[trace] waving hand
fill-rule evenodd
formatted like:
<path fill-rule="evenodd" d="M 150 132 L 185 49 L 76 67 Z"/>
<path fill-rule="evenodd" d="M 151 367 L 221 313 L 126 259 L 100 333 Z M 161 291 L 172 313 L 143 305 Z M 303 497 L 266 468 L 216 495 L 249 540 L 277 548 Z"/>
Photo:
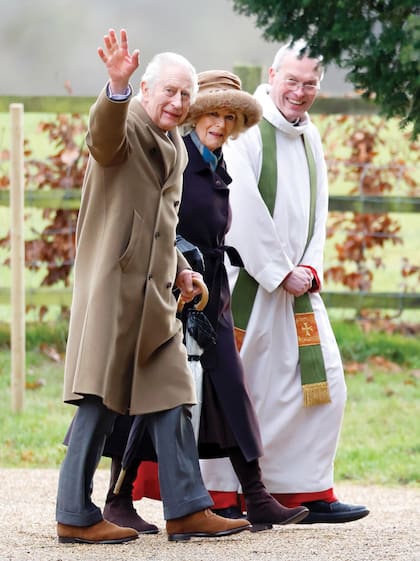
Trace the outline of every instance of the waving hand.
<path fill-rule="evenodd" d="M 110 29 L 107 35 L 104 36 L 104 48 L 98 47 L 98 53 L 100 57 L 105 64 L 108 72 L 110 83 L 110 87 L 113 94 L 121 94 L 125 93 L 131 76 L 137 68 L 139 64 L 139 52 L 137 48 L 131 55 L 128 50 L 128 43 L 126 30 L 122 29 L 120 33 L 120 43 L 118 41 L 115 30 Z"/>

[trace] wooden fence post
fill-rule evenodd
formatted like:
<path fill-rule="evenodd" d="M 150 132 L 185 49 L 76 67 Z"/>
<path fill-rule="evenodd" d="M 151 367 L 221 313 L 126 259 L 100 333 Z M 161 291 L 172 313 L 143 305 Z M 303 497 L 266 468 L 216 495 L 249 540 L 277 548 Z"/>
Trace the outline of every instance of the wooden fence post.
<path fill-rule="evenodd" d="M 16 413 L 22 411 L 24 407 L 25 381 L 25 312 L 24 249 L 24 139 L 23 124 L 24 116 L 23 104 L 15 103 L 10 105 L 11 132 L 10 175 L 11 242 L 11 270 L 12 274 L 11 297 L 12 316 L 11 327 L 11 386 L 12 412 Z"/>

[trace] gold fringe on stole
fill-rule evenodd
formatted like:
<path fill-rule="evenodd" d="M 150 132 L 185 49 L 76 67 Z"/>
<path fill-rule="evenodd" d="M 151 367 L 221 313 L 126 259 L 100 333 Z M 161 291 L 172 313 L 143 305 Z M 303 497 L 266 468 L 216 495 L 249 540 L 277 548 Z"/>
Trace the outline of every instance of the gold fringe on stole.
<path fill-rule="evenodd" d="M 324 382 L 319 382 L 310 384 L 306 384 L 302 386 L 303 391 L 304 407 L 310 407 L 316 405 L 320 405 L 330 403 L 331 399 L 327 381 L 322 381 Z"/>

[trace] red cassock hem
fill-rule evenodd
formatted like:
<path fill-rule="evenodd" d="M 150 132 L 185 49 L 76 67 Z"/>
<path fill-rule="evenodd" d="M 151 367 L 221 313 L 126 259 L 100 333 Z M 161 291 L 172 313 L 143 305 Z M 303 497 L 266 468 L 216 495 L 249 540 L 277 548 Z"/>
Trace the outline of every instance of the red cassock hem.
<path fill-rule="evenodd" d="M 145 497 L 157 500 L 161 500 L 158 475 L 157 463 L 149 461 L 142 461 L 139 467 L 136 479 L 133 486 L 133 500 L 139 500 Z M 328 502 L 333 502 L 338 500 L 332 487 L 323 491 L 306 493 L 272 493 L 273 497 L 285 506 L 292 508 L 307 502 L 320 500 Z M 220 509 L 238 505 L 238 501 L 241 501 L 243 510 L 246 510 L 243 499 L 243 495 L 238 496 L 236 492 L 209 491 L 214 503 L 214 508 Z"/>

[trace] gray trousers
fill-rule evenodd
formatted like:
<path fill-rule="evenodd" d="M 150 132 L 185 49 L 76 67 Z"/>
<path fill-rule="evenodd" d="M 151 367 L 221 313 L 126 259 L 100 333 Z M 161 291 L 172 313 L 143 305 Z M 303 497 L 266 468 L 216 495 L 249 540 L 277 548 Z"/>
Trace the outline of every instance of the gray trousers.
<path fill-rule="evenodd" d="M 95 396 L 86 396 L 80 403 L 74 419 L 66 454 L 60 469 L 56 508 L 56 519 L 59 523 L 77 526 L 89 526 L 102 520 L 102 512 L 91 500 L 94 474 L 99 463 L 107 436 L 111 433 L 117 414 L 105 407 L 101 399 Z M 168 410 L 141 416 L 144 424 L 148 429 L 154 445 L 159 462 L 159 480 L 165 520 L 174 519 L 213 506 L 213 502 L 204 485 L 201 475 L 196 444 L 190 418 L 186 407 L 180 406 Z"/>

